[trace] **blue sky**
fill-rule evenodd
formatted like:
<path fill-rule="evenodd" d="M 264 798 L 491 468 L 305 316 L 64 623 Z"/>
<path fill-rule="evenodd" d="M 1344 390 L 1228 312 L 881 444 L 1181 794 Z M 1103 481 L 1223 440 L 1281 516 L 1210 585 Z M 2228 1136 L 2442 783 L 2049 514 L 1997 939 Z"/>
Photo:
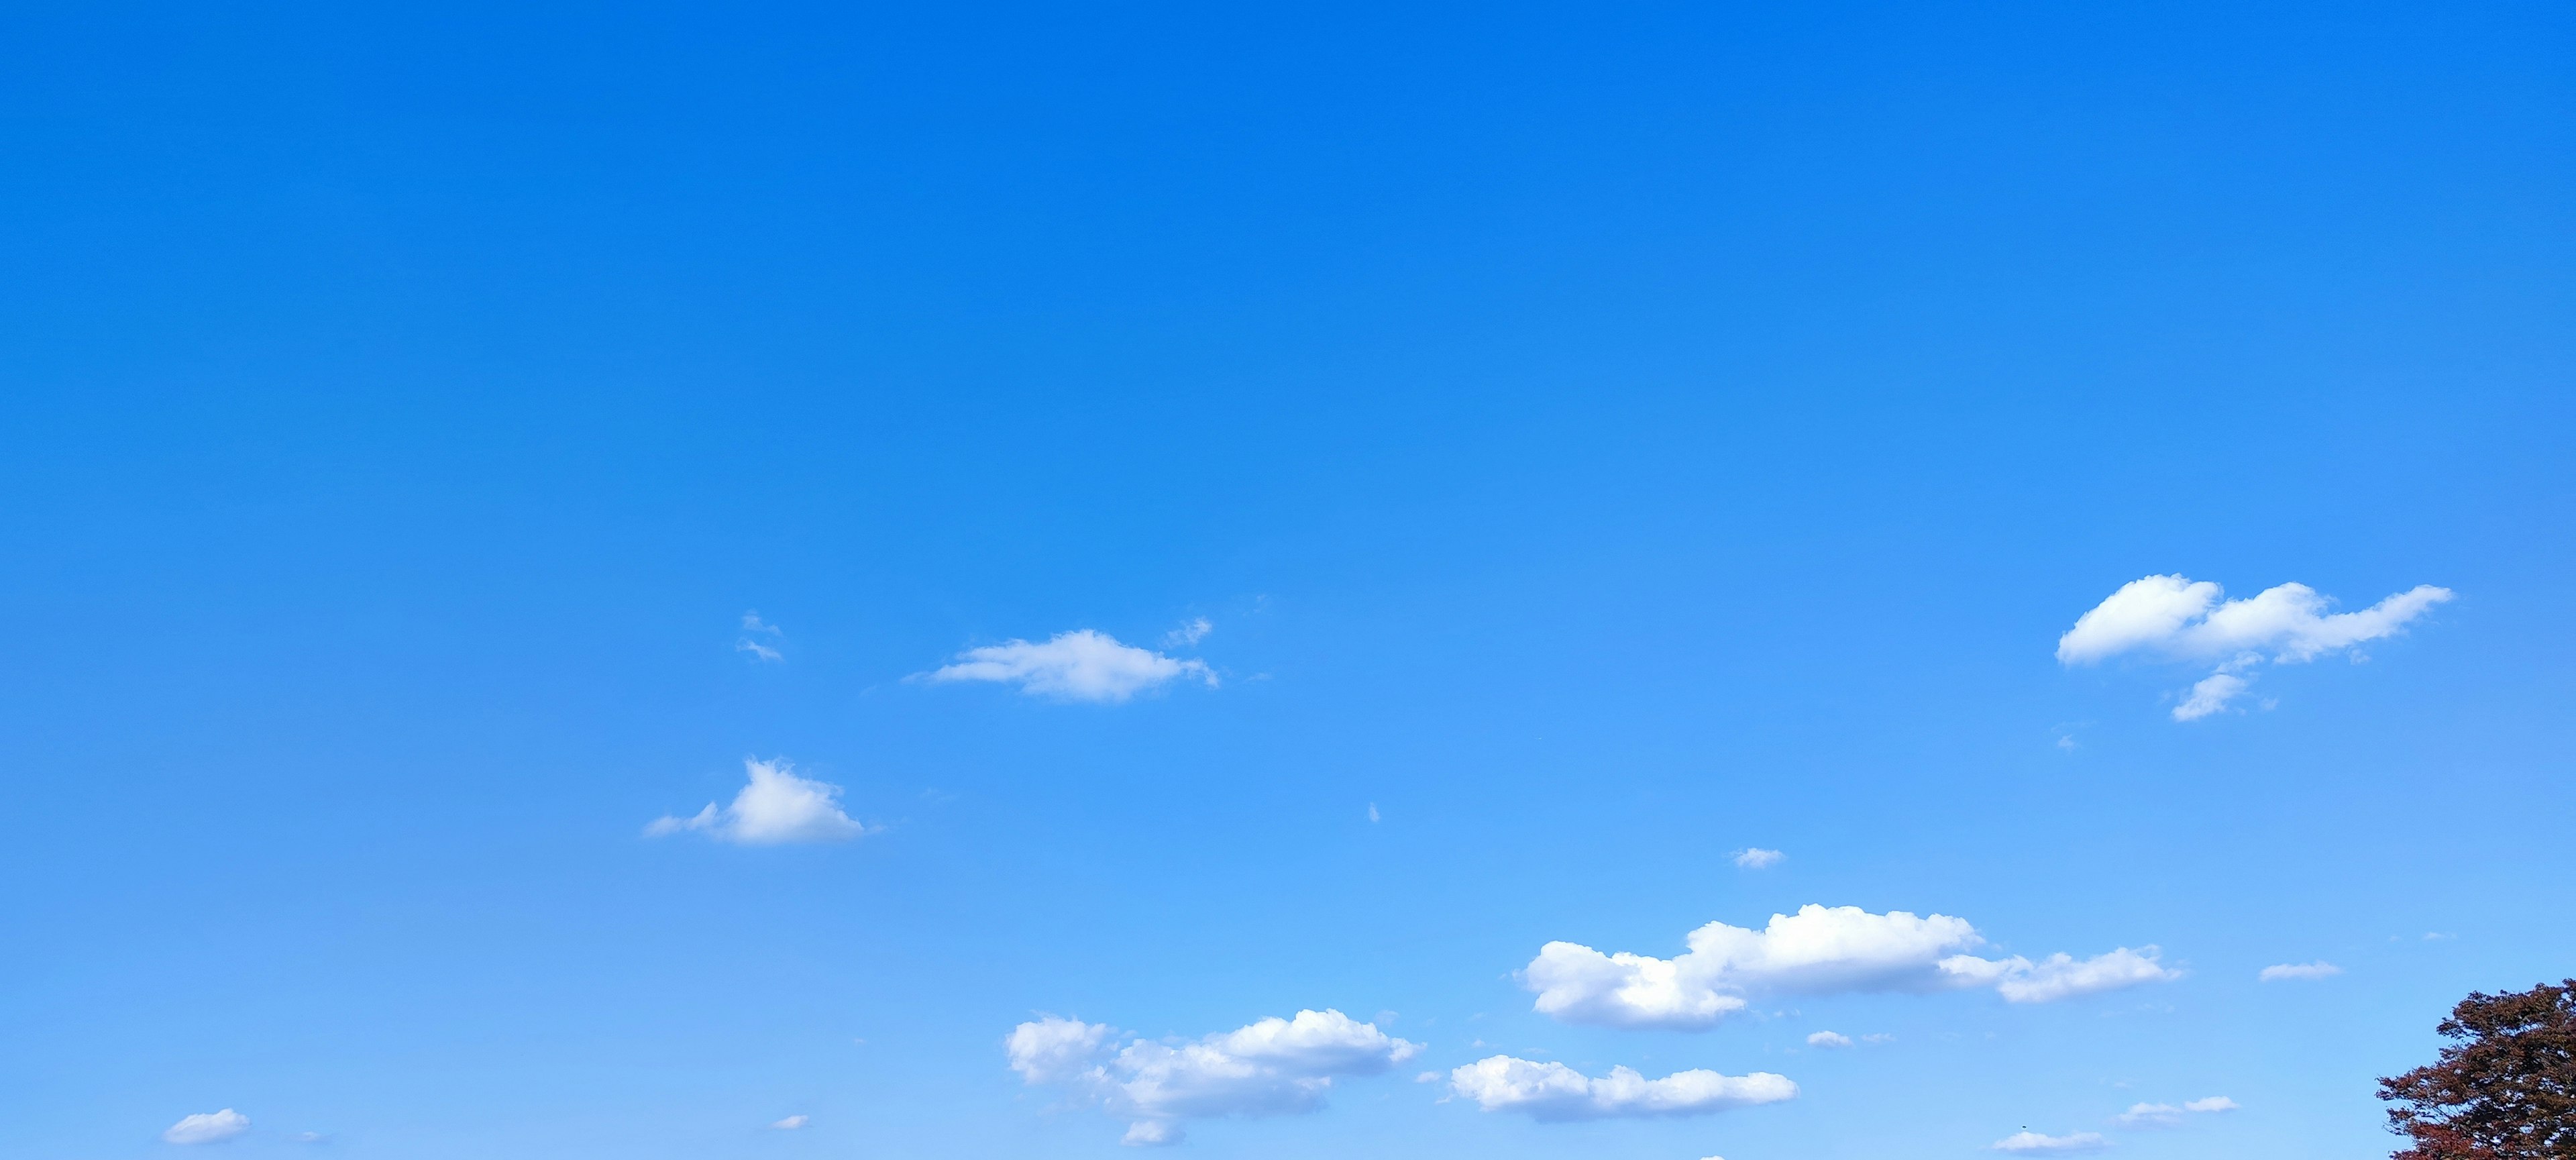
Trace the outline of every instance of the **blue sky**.
<path fill-rule="evenodd" d="M 2355 1157 L 2387 1147 L 2370 1081 L 2427 1059 L 2452 1001 L 2576 972 L 2570 735 L 2571 31 L 2555 5 L 1484 7 L 768 9 L 611 5 L 23 9 L 0 19 L 0 530 L 0 754 L 17 823 L 0 856 L 0 1140 L 25 1157 L 1104 1157 L 1174 1137 L 1173 1155 L 1786 1160 L 1905 1156 Z"/>

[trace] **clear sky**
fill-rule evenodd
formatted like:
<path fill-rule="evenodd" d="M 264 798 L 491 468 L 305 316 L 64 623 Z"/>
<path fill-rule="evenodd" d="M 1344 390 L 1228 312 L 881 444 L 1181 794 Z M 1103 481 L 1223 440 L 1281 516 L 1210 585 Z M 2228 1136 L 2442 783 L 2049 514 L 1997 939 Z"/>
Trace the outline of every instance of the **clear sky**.
<path fill-rule="evenodd" d="M 788 7 L 524 4 L 19 6 L 0 19 L 0 757 L 13 824 L 0 849 L 0 1156 L 703 1160 L 1163 1155 L 1808 1160 L 2098 1152 L 2144 1160 L 2324 1160 L 2386 1151 L 2371 1081 L 2430 1059 L 2433 1024 L 2461 995 L 2576 975 L 2571 727 L 2576 14 L 2543 3 L 2085 5 Z"/>

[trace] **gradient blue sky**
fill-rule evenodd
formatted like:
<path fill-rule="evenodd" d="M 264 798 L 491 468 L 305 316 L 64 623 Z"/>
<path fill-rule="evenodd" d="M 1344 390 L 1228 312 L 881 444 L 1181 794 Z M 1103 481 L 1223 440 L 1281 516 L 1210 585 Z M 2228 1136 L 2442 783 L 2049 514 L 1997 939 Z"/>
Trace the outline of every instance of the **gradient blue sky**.
<path fill-rule="evenodd" d="M 197 1153 L 402 1158 L 1112 1157 L 1122 1122 L 1014 1074 L 1002 1039 L 1041 1012 L 1186 1038 L 1329 1007 L 1426 1046 L 1389 1074 L 1341 1078 L 1312 1113 L 1194 1122 L 1177 1155 L 1796 1160 L 1979 1156 L 2012 1132 L 2095 1133 L 2138 1160 L 2364 1157 L 2386 1150 L 2370 1080 L 2429 1057 L 2433 1023 L 2460 994 L 2576 975 L 2570 704 L 2575 17 L 2557 4 L 2064 6 L 1118 7 L 30 6 L 0 17 L 1 758 L 14 820 L 0 869 L 0 1154 L 62 1160 L 191 1155 L 159 1136 L 183 1115 L 238 1109 L 250 1130 Z M 2180 979 L 2036 1005 L 1983 992 L 1780 996 L 1702 1032 L 1571 1026 L 1538 1013 L 1516 975 L 1549 940 L 1670 957 L 1706 922 L 1752 926 L 1808 903 L 1963 916 L 2004 954 L 2155 946 Z M 2351 663 L 2269 666 L 2238 711 L 2177 723 L 2169 710 L 2207 664 L 2058 664 L 2058 636 L 2123 583 L 2166 573 L 2255 592 L 2297 581 L 2357 608 L 2422 583 L 2458 594 Z M 1538 1124 L 1413 1079 L 1499 1053 L 1579 1068 L 1783 1073 L 1799 1097 L 1703 1117 Z M 968 649 L 1086 629 L 1210 666 L 1119 704 L 915 679 Z M 733 796 L 754 756 L 839 787 L 860 839 L 757 847 L 643 828 Z M 2110 1124 L 2123 1108 L 2221 1095 L 2241 1105 L 2163 1132 Z M 2321 960 L 2342 975 L 2262 984 L 2262 967 Z M 779 660 L 738 650 L 754 609 Z M 1823 1029 L 1886 1042 L 1813 1050 Z"/>

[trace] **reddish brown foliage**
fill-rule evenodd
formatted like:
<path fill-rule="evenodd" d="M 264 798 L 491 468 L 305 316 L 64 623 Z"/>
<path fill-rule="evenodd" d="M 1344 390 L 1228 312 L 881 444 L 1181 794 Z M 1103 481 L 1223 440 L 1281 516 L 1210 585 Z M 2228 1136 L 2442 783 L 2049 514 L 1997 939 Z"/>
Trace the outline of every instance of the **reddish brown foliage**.
<path fill-rule="evenodd" d="M 2437 1029 L 2453 1043 L 2442 1048 L 2435 1063 L 2380 1082 L 2380 1098 L 2394 1105 L 2389 1112 L 2392 1129 L 2411 1138 L 2411 1147 L 2393 1154 L 2393 1160 L 2576 1160 L 2576 978 L 2557 986 L 2543 985 L 2529 991 L 2497 994 L 2472 993 Z"/>

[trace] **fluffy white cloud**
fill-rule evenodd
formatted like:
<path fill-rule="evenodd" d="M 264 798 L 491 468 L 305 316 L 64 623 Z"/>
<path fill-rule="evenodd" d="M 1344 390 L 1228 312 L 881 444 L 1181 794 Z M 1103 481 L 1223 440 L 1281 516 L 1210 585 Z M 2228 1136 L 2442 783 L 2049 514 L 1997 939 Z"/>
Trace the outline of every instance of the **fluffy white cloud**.
<path fill-rule="evenodd" d="M 2131 1128 L 2162 1128 L 2179 1126 L 2187 1115 L 2219 1113 L 2238 1109 L 2236 1102 L 2226 1096 L 2214 1096 L 2188 1101 L 2180 1105 L 2140 1102 L 2114 1118 L 2114 1123 Z"/>
<path fill-rule="evenodd" d="M 2091 664 L 2132 652 L 2181 661 L 2223 660 L 2215 673 L 2197 682 L 2171 715 L 2180 722 L 2200 719 L 2221 711 L 2251 684 L 2244 672 L 2263 662 L 2301 663 L 2397 634 L 2410 622 L 2455 594 L 2444 588 L 2424 584 L 2357 612 L 2329 613 L 2332 601 L 2303 584 L 2287 583 L 2263 591 L 2249 599 L 2223 600 L 2220 585 L 2175 575 L 2156 575 L 2129 582 L 2083 616 L 2059 640 L 2056 656 L 2064 665 Z"/>
<path fill-rule="evenodd" d="M 2053 1136 L 2024 1130 L 1992 1144 L 1994 1150 L 2015 1153 L 2050 1154 L 2074 1154 L 2099 1151 L 2110 1147 L 2110 1142 L 2098 1133 L 2080 1132 L 2062 1136 Z"/>
<path fill-rule="evenodd" d="M 1767 868 L 1785 859 L 1785 855 L 1782 851 L 1758 848 L 1747 848 L 1736 853 L 1733 858 L 1734 864 L 1740 868 L 1760 870 Z"/>
<path fill-rule="evenodd" d="M 2257 974 L 2260 982 L 2269 982 L 2289 980 L 2314 980 L 2335 976 L 2343 973 L 2341 968 L 2329 962 L 2320 960 L 2315 962 L 2300 964 L 2278 964 L 2265 967 Z"/>
<path fill-rule="evenodd" d="M 1015 639 L 1000 645 L 969 649 L 951 663 L 921 677 L 934 682 L 977 681 L 1016 684 L 1027 694 L 1065 700 L 1123 703 L 1139 692 L 1182 678 L 1198 679 L 1214 688 L 1219 682 L 1214 672 L 1200 660 L 1169 657 L 1148 649 L 1126 645 L 1105 634 L 1086 629 L 1062 633 L 1041 644 Z"/>
<path fill-rule="evenodd" d="M 245 1134 L 252 1124 L 248 1117 L 229 1107 L 216 1112 L 186 1115 L 162 1133 L 164 1142 L 180 1145 L 198 1145 L 218 1143 Z"/>
<path fill-rule="evenodd" d="M 1826 1049 L 1847 1048 L 1853 1046 L 1854 1040 L 1847 1036 L 1829 1030 L 1812 1033 L 1806 1037 L 1806 1043 L 1811 1047 Z"/>
<path fill-rule="evenodd" d="M 1763 931 L 1712 922 L 1687 935 L 1688 952 L 1668 960 L 1625 952 L 1606 955 L 1590 947 L 1563 941 L 1547 943 L 1521 974 L 1525 986 L 1539 995 L 1534 1009 L 1565 1022 L 1630 1028 L 1705 1029 L 1761 994 L 1823 994 L 1863 991 L 1932 991 L 1991 986 L 2010 1002 L 2034 1004 L 2180 976 L 2157 962 L 2157 948 L 2120 949 L 2082 961 L 2061 953 L 2037 962 L 2025 958 L 1987 959 L 1963 953 L 1986 942 L 1965 919 L 1935 914 L 1924 918 L 1901 910 L 1876 915 L 1854 907 L 1831 908 L 1810 903 L 1794 915 L 1774 914 Z"/>
<path fill-rule="evenodd" d="M 1797 1086 L 1785 1077 L 1767 1072 L 1732 1077 L 1704 1069 L 1691 1069 L 1651 1081 L 1633 1069 L 1618 1065 L 1605 1078 L 1590 1078 L 1561 1063 L 1531 1061 L 1498 1054 L 1451 1071 L 1451 1092 L 1476 1102 L 1485 1112 L 1509 1111 L 1525 1113 L 1542 1122 L 1620 1117 L 1669 1117 L 1705 1114 L 1737 1107 L 1783 1101 L 1797 1096 Z"/>
<path fill-rule="evenodd" d="M 1050 1016 L 1018 1025 L 1005 1042 L 1010 1065 L 1028 1084 L 1055 1086 L 1130 1123 L 1122 1142 L 1133 1145 L 1178 1143 L 1182 1136 L 1180 1122 L 1186 1119 L 1300 1113 L 1316 1109 L 1335 1078 L 1380 1074 L 1419 1053 L 1421 1045 L 1389 1036 L 1373 1024 L 1353 1020 L 1336 1010 L 1301 1010 L 1292 1019 L 1270 1018 L 1179 1046 L 1133 1038 L 1122 1043 L 1114 1028 Z"/>
<path fill-rule="evenodd" d="M 687 819 L 668 815 L 647 825 L 645 835 L 656 837 L 688 831 L 703 831 L 723 840 L 750 845 L 767 845 L 840 841 L 860 837 L 868 828 L 844 813 L 837 802 L 843 791 L 839 786 L 797 776 L 785 760 L 766 761 L 746 759 L 748 782 L 729 805 L 721 809 L 712 802 Z"/>

